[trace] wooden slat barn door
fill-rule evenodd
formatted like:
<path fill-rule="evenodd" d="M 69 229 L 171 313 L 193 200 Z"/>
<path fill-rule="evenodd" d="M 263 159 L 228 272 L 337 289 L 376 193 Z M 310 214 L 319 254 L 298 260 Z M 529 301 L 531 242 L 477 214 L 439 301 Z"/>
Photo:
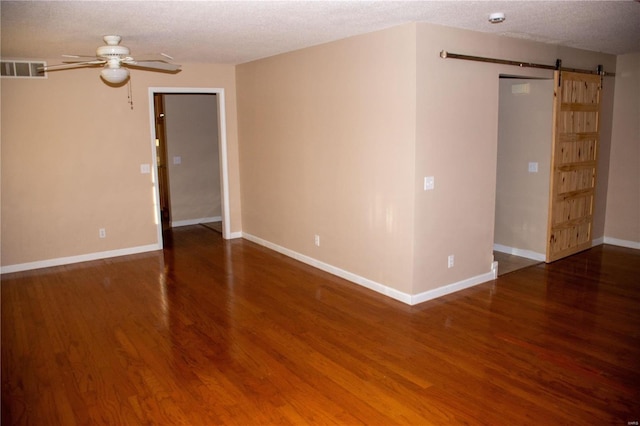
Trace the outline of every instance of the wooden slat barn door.
<path fill-rule="evenodd" d="M 553 140 L 551 164 L 550 195 L 546 256 L 546 263 L 551 262 L 591 247 L 592 241 L 593 215 L 599 141 L 599 126 L 601 87 L 601 76 L 563 71 L 555 71 L 555 77 L 553 131 Z"/>

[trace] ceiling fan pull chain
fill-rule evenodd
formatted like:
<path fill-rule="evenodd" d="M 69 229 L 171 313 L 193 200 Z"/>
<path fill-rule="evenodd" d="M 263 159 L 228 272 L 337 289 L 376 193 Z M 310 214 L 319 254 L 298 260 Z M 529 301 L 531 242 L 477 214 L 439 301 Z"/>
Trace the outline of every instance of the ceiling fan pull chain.
<path fill-rule="evenodd" d="M 131 77 L 128 82 L 128 101 L 132 111 L 133 109 L 133 99 L 131 81 Z"/>

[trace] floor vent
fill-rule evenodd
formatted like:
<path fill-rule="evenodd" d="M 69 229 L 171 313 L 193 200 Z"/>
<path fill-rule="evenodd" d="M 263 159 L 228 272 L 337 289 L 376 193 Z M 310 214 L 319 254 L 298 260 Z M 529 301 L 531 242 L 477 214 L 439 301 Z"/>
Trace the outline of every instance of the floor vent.
<path fill-rule="evenodd" d="M 46 72 L 37 70 L 38 68 L 46 66 L 46 62 L 38 61 L 32 61 L 17 60 L 13 61 L 0 61 L 0 71 L 1 77 L 26 78 L 46 78 Z"/>

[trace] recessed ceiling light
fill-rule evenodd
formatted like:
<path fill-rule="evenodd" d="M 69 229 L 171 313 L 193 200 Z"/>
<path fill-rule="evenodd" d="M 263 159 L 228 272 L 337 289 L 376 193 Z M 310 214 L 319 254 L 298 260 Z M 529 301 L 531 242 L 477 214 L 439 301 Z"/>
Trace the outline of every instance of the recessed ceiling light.
<path fill-rule="evenodd" d="M 501 12 L 497 12 L 495 13 L 491 13 L 489 16 L 489 22 L 494 24 L 498 23 L 502 23 L 506 18 L 505 19 L 505 14 Z"/>

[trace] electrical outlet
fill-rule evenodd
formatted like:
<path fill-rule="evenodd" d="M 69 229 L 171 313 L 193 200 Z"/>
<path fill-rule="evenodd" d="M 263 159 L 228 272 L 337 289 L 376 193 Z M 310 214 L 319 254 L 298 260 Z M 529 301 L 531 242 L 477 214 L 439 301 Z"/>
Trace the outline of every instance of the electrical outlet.
<path fill-rule="evenodd" d="M 452 268 L 454 265 L 454 255 L 449 255 L 448 258 L 448 268 Z"/>
<path fill-rule="evenodd" d="M 106 238 L 106 232 L 105 228 L 100 228 L 99 231 L 99 238 Z"/>
<path fill-rule="evenodd" d="M 314 244 L 319 247 L 320 245 L 320 236 L 316 234 L 314 237 Z"/>

